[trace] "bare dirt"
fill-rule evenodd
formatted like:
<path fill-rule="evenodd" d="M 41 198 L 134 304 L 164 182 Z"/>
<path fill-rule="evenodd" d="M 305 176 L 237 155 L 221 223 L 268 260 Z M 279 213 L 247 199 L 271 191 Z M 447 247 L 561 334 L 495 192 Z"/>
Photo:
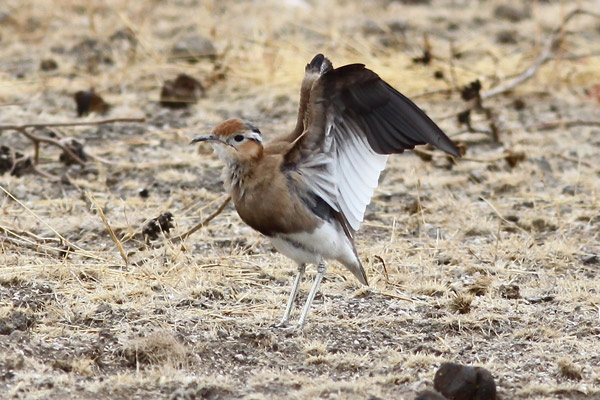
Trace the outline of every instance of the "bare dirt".
<path fill-rule="evenodd" d="M 0 124 L 95 121 L 103 118 L 144 117 L 146 121 L 29 130 L 37 136 L 78 139 L 88 158 L 84 165 L 67 161 L 60 148 L 42 142 L 37 166 L 32 143 L 18 130 L 0 130 L 0 167 L 0 355 L 0 399 L 146 399 L 261 399 L 266 398 L 413 399 L 420 390 L 431 389 L 435 370 L 445 361 L 485 367 L 493 374 L 501 399 L 600 399 L 600 182 L 600 18 L 581 13 L 564 25 L 550 59 L 528 81 L 503 94 L 484 99 L 484 109 L 470 112 L 470 130 L 457 122 L 457 114 L 472 105 L 461 98 L 461 89 L 479 78 L 483 94 L 507 82 L 535 63 L 549 36 L 573 8 L 598 12 L 597 1 L 533 1 L 508 7 L 499 1 L 294 1 L 254 3 L 233 1 L 97 2 L 7 0 L 0 4 Z M 467 153 L 456 161 L 433 149 L 391 157 L 356 241 L 371 284 L 365 289 L 341 266 L 331 265 L 303 331 L 286 332 L 269 328 L 281 317 L 296 267 L 240 221 L 232 207 L 181 243 L 170 241 L 216 210 L 224 199 L 219 163 L 208 147 L 188 145 L 191 138 L 233 115 L 253 121 L 268 139 L 294 126 L 298 87 L 306 64 L 317 52 L 324 52 L 336 66 L 361 61 L 418 103 Z M 160 105 L 161 85 L 183 73 L 200 80 L 204 97 L 182 110 Z M 110 106 L 107 114 L 78 117 L 73 93 L 94 89 Z M 170 211 L 173 225 L 150 224 L 155 239 L 141 233 L 151 220 Z M 300 291 L 299 304 L 303 304 L 315 269 L 310 269 Z M 26 158 L 11 172 L 14 151 Z"/>

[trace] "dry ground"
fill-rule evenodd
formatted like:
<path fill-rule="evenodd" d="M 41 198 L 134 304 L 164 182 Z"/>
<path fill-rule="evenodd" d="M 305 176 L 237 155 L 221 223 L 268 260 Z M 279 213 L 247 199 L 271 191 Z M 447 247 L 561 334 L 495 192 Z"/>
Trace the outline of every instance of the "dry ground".
<path fill-rule="evenodd" d="M 500 143 L 493 143 L 487 133 L 466 133 L 452 115 L 466 106 L 455 89 L 479 77 L 486 91 L 531 65 L 549 33 L 575 6 L 598 10 L 598 1 L 530 1 L 512 23 L 493 11 L 502 1 L 298 1 L 276 2 L 206 1 L 90 2 L 85 6 L 73 0 L 10 0 L 0 2 L 0 124 L 76 120 L 72 93 L 92 87 L 114 106 L 107 117 L 146 116 L 146 122 L 56 129 L 64 135 L 78 138 L 93 157 L 86 167 L 62 165 L 57 149 L 42 145 L 39 169 L 65 178 L 57 183 L 37 174 L 0 177 L 0 399 L 269 398 L 411 399 L 418 390 L 430 387 L 435 370 L 444 360 L 483 366 L 493 372 L 501 398 L 600 398 L 600 218 L 599 211 L 600 133 L 599 126 L 560 126 L 547 130 L 537 129 L 542 122 L 599 118 L 600 20 L 582 15 L 568 23 L 559 53 L 565 56 L 595 52 L 596 56 L 550 61 L 514 92 L 487 100 L 500 127 Z M 332 264 L 305 330 L 296 334 L 268 329 L 281 315 L 296 267 L 243 224 L 231 207 L 180 246 L 163 237 L 147 245 L 137 234 L 148 220 L 168 210 L 174 215 L 174 234 L 183 232 L 216 209 L 223 198 L 219 164 L 208 148 L 188 146 L 190 138 L 228 117 L 240 116 L 255 122 L 267 137 L 288 130 L 294 123 L 298 86 L 306 63 L 317 52 L 325 52 L 336 65 L 362 61 L 422 106 L 452 136 L 466 144 L 468 157 L 453 164 L 437 151 L 429 162 L 409 153 L 391 158 L 356 241 L 372 285 L 365 289 L 341 267 Z M 161 83 L 183 71 L 206 83 L 208 96 L 186 110 L 166 110 L 158 104 Z M 168 57 L 174 42 L 192 31 L 213 40 L 218 57 L 190 63 Z M 0 142 L 31 156 L 32 144 L 16 131 L 0 131 Z M 124 262 L 98 212 L 100 206 L 123 246 L 129 263 Z M 425 65 L 411 61 L 423 54 L 423 34 L 428 32 L 434 59 Z M 475 113 L 472 125 L 481 130 L 490 129 L 486 117 Z M 40 71 L 40 61 L 51 58 L 59 65 L 55 71 Z M 525 157 L 513 167 L 503 158 L 508 150 Z M 311 282 L 305 280 L 300 296 L 303 300 Z M 218 81 L 215 68 L 226 72 Z"/>

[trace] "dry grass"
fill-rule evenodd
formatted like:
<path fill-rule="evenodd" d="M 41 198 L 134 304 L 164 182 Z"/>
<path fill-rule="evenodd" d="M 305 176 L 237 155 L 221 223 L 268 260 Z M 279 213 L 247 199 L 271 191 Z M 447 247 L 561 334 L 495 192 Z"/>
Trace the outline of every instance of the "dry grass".
<path fill-rule="evenodd" d="M 593 7 L 594 1 L 532 2 L 531 16 L 513 25 L 492 15 L 499 0 L 461 5 L 439 0 L 429 6 L 379 0 L 374 2 L 328 1 L 302 8 L 303 2 L 172 1 L 132 2 L 21 1 L 7 0 L 0 7 L 10 15 L 0 26 L 0 123 L 74 120 L 73 92 L 94 87 L 113 107 L 109 116 L 147 116 L 147 124 L 64 128 L 60 132 L 83 141 L 89 153 L 99 158 L 83 168 L 58 163 L 59 150 L 42 147 L 40 168 L 59 176 L 67 172 L 73 184 L 53 183 L 38 175 L 0 176 L 0 332 L 0 375 L 1 398 L 322 398 L 409 398 L 430 384 L 437 367 L 444 361 L 481 365 L 493 372 L 502 398 L 589 398 L 600 395 L 599 292 L 599 127 L 576 126 L 540 131 L 528 127 L 560 119 L 597 119 L 598 101 L 588 94 L 600 81 L 600 57 L 552 61 L 512 94 L 485 102 L 499 115 L 501 144 L 490 143 L 483 134 L 462 133 L 451 115 L 465 106 L 458 94 L 420 94 L 463 85 L 478 77 L 486 89 L 525 68 L 536 57 L 545 36 L 568 10 L 578 5 Z M 267 328 L 281 316 L 296 267 L 274 251 L 265 239 L 242 224 L 232 207 L 182 243 L 171 243 L 166 236 L 146 245 L 138 233 L 146 222 L 166 211 L 173 212 L 176 236 L 206 217 L 223 201 L 219 163 L 206 148 L 189 147 L 189 138 L 232 115 L 253 120 L 267 137 L 286 130 L 294 124 L 297 91 L 305 63 L 317 52 L 325 52 L 336 65 L 362 61 L 427 110 L 445 131 L 467 144 L 467 159 L 451 166 L 438 152 L 430 163 L 410 154 L 391 158 L 356 242 L 372 286 L 367 291 L 339 265 L 331 265 L 304 332 L 292 335 Z M 160 109 L 158 102 L 161 83 L 183 71 L 207 83 L 217 63 L 226 67 L 225 79 L 207 86 L 208 96 L 186 111 Z M 193 63 L 168 58 L 171 46 L 189 30 L 213 39 L 220 57 Z M 563 43 L 563 54 L 598 52 L 598 19 L 580 16 Z M 75 45 L 94 38 L 111 63 L 89 61 Z M 33 152 L 27 140 L 13 131 L 0 131 L 0 142 L 27 153 Z M 436 57 L 429 65 L 414 64 L 411 58 L 419 56 L 426 31 Z M 138 45 L 110 38 L 115 31 L 131 28 Z M 513 29 L 517 44 L 497 44 L 496 33 Z M 505 150 L 524 153 L 526 158 L 511 168 L 503 156 Z M 57 71 L 39 71 L 41 59 L 56 59 Z M 504 296 L 506 285 L 516 285 L 520 296 Z M 473 115 L 473 124 L 486 130 L 484 116 Z M 450 39 L 461 57 L 449 61 Z M 409 24 L 404 32 L 390 28 L 393 21 Z M 299 296 L 304 298 L 312 282 L 304 281 Z M 516 110 L 514 99 L 522 99 L 526 108 Z M 137 195 L 141 188 L 149 189 L 149 199 Z M 433 79 L 439 70 L 448 80 Z"/>

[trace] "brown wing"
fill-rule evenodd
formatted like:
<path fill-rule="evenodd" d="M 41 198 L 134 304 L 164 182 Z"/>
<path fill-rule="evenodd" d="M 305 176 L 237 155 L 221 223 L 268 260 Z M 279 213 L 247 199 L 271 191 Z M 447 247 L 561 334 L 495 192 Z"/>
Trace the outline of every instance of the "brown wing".
<path fill-rule="evenodd" d="M 294 165 L 305 178 L 308 186 L 334 209 L 341 212 L 353 230 L 357 230 L 363 218 L 365 209 L 371 198 L 389 154 L 400 153 L 407 149 L 413 149 L 416 145 L 429 143 L 459 158 L 460 153 L 454 144 L 429 117 L 410 100 L 390 86 L 362 64 L 352 64 L 335 69 L 327 69 L 312 85 L 304 111 L 299 117 L 303 122 L 301 134 L 296 136 L 297 142 L 286 154 L 286 165 Z M 316 69 L 319 63 L 328 61 L 321 55 L 317 55 L 310 64 Z"/>
<path fill-rule="evenodd" d="M 307 110 L 310 103 L 310 97 L 312 92 L 313 84 L 325 73 L 333 69 L 331 62 L 321 54 L 317 54 L 305 68 L 305 75 L 301 85 L 299 107 L 297 122 L 296 126 L 290 134 L 276 139 L 269 143 L 270 146 L 278 142 L 292 143 L 304 132 L 306 124 L 305 120 L 310 114 Z"/>

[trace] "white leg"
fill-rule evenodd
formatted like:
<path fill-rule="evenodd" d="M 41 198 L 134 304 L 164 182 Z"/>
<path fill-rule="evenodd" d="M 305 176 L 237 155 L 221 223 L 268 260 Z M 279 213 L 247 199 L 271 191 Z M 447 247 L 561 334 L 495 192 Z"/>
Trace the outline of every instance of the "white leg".
<path fill-rule="evenodd" d="M 295 300 L 297 296 L 298 292 L 299 285 L 302 277 L 305 271 L 306 264 L 298 264 L 298 273 L 293 284 L 283 317 L 279 324 L 273 326 L 276 327 L 285 327 L 287 324 L 294 306 Z"/>
<path fill-rule="evenodd" d="M 301 329 L 304 325 L 309 311 L 317 291 L 321 281 L 326 271 L 326 267 L 327 267 L 326 263 L 322 260 L 318 265 L 317 270 L 317 274 L 315 280 L 311 289 L 308 296 L 307 300 L 300 317 L 297 327 L 297 329 Z"/>

